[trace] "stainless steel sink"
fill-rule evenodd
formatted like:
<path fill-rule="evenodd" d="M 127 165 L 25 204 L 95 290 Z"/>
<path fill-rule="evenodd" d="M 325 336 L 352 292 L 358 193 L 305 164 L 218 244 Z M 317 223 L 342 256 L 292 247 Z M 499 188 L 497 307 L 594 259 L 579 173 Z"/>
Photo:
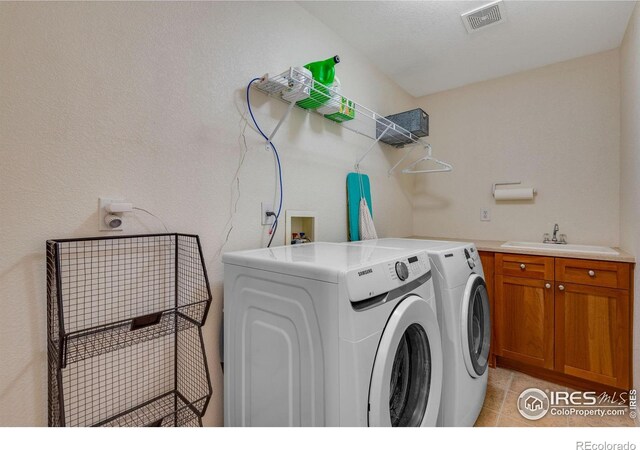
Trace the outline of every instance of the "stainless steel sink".
<path fill-rule="evenodd" d="M 609 247 L 571 244 L 552 244 L 529 242 L 510 241 L 501 245 L 501 247 L 508 248 L 534 250 L 545 250 L 559 252 L 582 253 L 591 253 L 613 255 L 618 255 L 619 253 L 615 250 Z"/>

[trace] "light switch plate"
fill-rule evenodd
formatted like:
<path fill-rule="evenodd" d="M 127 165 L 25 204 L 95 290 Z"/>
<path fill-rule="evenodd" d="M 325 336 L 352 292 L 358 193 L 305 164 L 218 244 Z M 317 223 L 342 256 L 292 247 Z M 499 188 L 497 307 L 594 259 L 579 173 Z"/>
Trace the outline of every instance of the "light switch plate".
<path fill-rule="evenodd" d="M 480 220 L 483 221 L 489 221 L 491 220 L 491 216 L 490 211 L 488 208 L 481 208 L 480 216 Z"/>

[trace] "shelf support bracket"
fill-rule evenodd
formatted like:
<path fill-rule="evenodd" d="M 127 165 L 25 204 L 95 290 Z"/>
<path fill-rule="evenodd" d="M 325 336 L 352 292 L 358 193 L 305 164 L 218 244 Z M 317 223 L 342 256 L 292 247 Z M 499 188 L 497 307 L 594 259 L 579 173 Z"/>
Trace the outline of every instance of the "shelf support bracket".
<path fill-rule="evenodd" d="M 268 138 L 267 146 L 270 144 L 281 126 L 290 114 L 296 103 L 297 102 L 290 102 L 290 103 L 285 113 L 280 120 Z"/>
<path fill-rule="evenodd" d="M 391 176 L 393 172 L 402 162 L 406 160 L 406 159 L 415 148 L 415 146 L 410 146 L 407 150 L 402 158 L 392 167 L 388 170 L 388 176 Z M 430 150 L 430 146 L 429 145 L 429 150 Z M 429 156 L 430 154 L 430 152 L 429 151 Z"/>
<path fill-rule="evenodd" d="M 390 128 L 392 125 L 391 121 L 386 127 L 382 133 L 378 136 L 365 153 L 356 161 L 355 168 L 356 172 L 359 172 L 360 166 L 360 164 L 373 149 L 375 146 L 387 132 Z"/>

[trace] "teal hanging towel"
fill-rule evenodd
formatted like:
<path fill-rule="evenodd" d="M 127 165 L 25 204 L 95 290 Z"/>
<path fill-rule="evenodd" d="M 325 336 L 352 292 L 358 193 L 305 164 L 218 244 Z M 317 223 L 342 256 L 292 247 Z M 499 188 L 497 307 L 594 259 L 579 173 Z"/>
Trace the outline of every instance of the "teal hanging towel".
<path fill-rule="evenodd" d="M 347 197 L 348 219 L 348 231 L 349 241 L 357 241 L 361 239 L 359 229 L 360 205 L 362 198 L 365 198 L 371 216 L 373 216 L 372 209 L 372 205 L 370 189 L 370 183 L 368 175 L 352 172 L 347 175 Z"/>

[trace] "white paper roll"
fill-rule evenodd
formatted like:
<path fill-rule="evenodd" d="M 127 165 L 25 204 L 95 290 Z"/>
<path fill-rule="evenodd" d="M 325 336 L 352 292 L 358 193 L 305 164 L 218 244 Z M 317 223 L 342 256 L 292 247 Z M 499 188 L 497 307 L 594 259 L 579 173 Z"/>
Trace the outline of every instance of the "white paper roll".
<path fill-rule="evenodd" d="M 494 196 L 496 200 L 529 200 L 533 199 L 534 193 L 534 188 L 519 188 L 517 189 L 499 189 L 495 190 Z"/>

